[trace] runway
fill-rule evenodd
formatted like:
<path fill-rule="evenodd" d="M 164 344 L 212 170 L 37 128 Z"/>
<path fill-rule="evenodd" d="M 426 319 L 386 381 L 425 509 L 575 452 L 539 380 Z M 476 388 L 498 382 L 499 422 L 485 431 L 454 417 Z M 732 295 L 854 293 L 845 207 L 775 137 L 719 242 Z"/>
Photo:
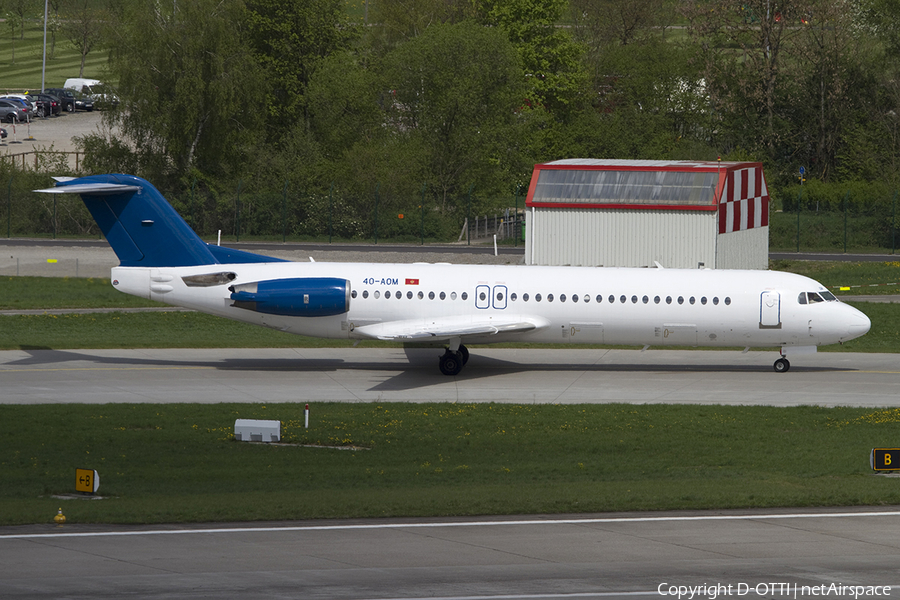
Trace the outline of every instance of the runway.
<path fill-rule="evenodd" d="M 549 403 L 656 403 L 854 406 L 899 406 L 900 355 L 827 352 L 791 357 L 791 371 L 781 374 L 772 371 L 777 352 L 564 349 L 560 350 L 473 348 L 471 358 L 461 375 L 449 378 L 438 372 L 439 349 L 375 349 L 362 346 L 356 348 L 85 350 L 20 350 L 0 352 L 0 404 L 145 402 L 164 403 L 367 401 Z"/>
<path fill-rule="evenodd" d="M 0 528 L 0 586 L 4 598 L 283 598 L 369 600 L 435 598 L 449 600 L 540 600 L 660 598 L 664 600 L 714 600 L 718 598 L 878 598 L 900 594 L 900 507 L 762 510 L 429 519 L 409 519 L 155 526 L 38 525 Z M 349 401 L 567 403 L 592 402 L 887 406 L 899 406 L 900 356 L 889 354 L 821 353 L 796 357 L 788 374 L 771 370 L 776 352 L 633 350 L 525 350 L 474 348 L 463 374 L 451 379 L 437 372 L 438 349 L 374 349 L 362 347 L 339 349 L 31 350 L 0 352 L 0 404 L 140 402 L 292 402 Z"/>
<path fill-rule="evenodd" d="M 367 600 L 431 598 L 465 600 L 680 598 L 817 598 L 822 597 L 877 598 L 900 593 L 897 564 L 900 557 L 900 510 L 885 507 L 877 509 L 808 511 L 746 511 L 544 517 L 249 524 L 244 526 L 163 527 L 33 527 L 0 529 L 0 554 L 4 567 L 0 580 L 4 598 L 282 598 Z"/>

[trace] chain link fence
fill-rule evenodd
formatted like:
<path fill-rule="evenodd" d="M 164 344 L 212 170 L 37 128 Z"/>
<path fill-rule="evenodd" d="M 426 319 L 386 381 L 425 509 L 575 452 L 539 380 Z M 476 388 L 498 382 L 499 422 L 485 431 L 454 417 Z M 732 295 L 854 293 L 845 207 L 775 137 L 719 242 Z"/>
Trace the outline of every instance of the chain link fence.
<path fill-rule="evenodd" d="M 328 192 L 305 192 L 292 187 L 289 181 L 277 182 L 277 187 L 261 188 L 253 182 L 240 181 L 231 191 L 214 190 L 198 182 L 185 189 L 159 190 L 198 235 L 208 240 L 243 241 L 251 240 L 392 243 L 479 242 L 493 240 L 518 245 L 522 238 L 524 197 L 515 193 L 505 198 L 483 198 L 471 193 L 455 199 L 452 208 L 443 210 L 428 196 L 426 184 L 418 196 L 401 196 L 382 193 L 377 185 L 369 195 L 350 194 L 333 185 Z M 52 238 L 61 237 L 100 238 L 100 231 L 79 196 L 65 194 L 35 194 L 33 190 L 53 186 L 53 180 L 38 169 L 12 170 L 0 164 L 0 236 Z M 46 171 L 64 175 L 70 171 L 60 164 Z"/>

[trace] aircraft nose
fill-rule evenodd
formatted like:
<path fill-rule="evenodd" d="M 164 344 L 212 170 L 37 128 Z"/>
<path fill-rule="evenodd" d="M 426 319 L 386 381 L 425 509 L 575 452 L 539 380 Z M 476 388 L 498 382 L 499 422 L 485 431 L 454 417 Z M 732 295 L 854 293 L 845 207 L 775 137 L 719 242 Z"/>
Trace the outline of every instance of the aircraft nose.
<path fill-rule="evenodd" d="M 866 315 L 859 311 L 854 309 L 854 314 L 850 316 L 848 328 L 849 339 L 853 339 L 862 336 L 870 330 L 871 325 L 871 321 Z"/>

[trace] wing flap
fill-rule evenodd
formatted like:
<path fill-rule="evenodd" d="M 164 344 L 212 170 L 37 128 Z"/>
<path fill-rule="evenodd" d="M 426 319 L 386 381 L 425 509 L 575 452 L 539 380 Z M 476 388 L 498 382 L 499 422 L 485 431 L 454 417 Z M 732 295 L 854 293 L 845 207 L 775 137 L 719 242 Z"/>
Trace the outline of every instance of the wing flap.
<path fill-rule="evenodd" d="M 428 339 L 435 341 L 457 337 L 487 336 L 508 333 L 522 333 L 547 327 L 547 321 L 538 318 L 517 316 L 512 318 L 490 318 L 486 319 L 456 318 L 451 317 L 442 319 L 394 321 L 378 323 L 355 328 L 355 332 L 369 338 L 391 341 L 422 340 Z"/>

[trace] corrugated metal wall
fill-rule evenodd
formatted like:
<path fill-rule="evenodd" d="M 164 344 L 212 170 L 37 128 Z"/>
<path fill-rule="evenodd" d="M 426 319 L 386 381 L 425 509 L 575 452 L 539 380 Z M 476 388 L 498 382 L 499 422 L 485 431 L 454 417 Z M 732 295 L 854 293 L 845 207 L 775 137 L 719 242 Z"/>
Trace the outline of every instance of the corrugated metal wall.
<path fill-rule="evenodd" d="M 542 209 L 528 210 L 526 253 L 526 264 L 547 265 L 644 267 L 653 266 L 656 260 L 666 268 L 697 268 L 700 261 L 708 268 L 716 268 L 717 215 L 714 211 L 633 210 L 564 208 Z"/>
<path fill-rule="evenodd" d="M 719 234 L 716 252 L 716 268 L 725 269 L 768 269 L 768 227 L 766 226 L 731 233 Z"/>

